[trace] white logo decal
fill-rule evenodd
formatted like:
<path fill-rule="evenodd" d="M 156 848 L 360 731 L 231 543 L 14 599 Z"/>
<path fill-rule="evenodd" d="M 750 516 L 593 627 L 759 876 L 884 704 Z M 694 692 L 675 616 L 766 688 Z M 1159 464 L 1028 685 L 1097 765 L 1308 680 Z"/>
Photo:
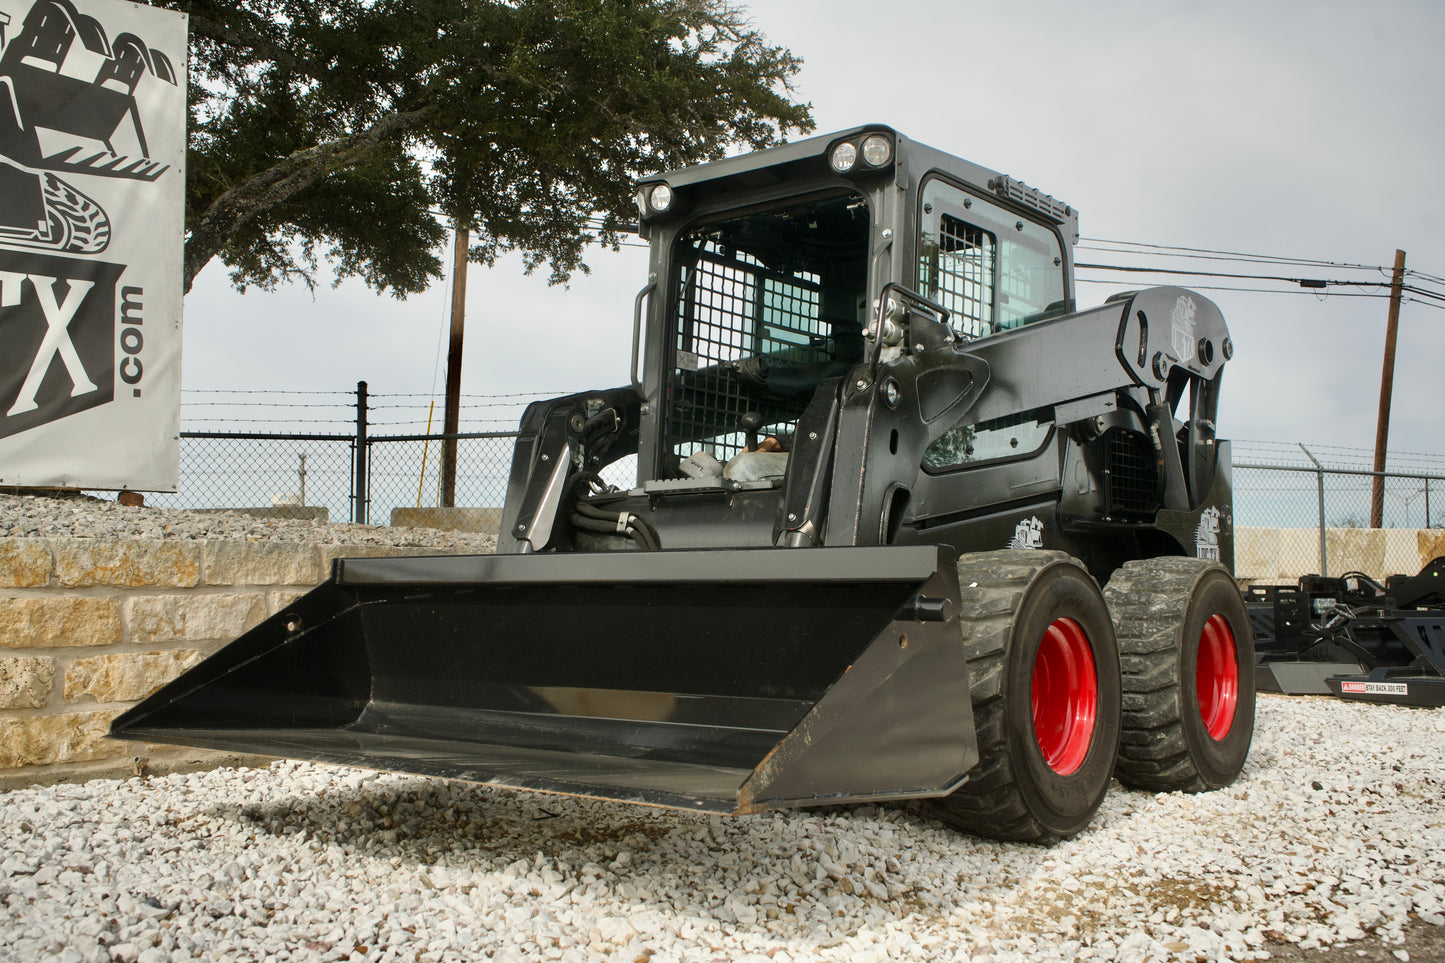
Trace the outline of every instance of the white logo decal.
<path fill-rule="evenodd" d="M 1220 551 L 1218 538 L 1220 530 L 1220 512 L 1218 508 L 1212 507 L 1205 510 L 1201 515 L 1200 521 L 1196 531 L 1196 556 L 1200 558 L 1215 561 L 1220 561 Z"/>
<path fill-rule="evenodd" d="M 1196 327 L 1197 305 L 1190 295 L 1180 295 L 1170 313 L 1171 335 L 1171 345 L 1174 352 L 1176 361 L 1187 364 L 1194 359 L 1196 352 L 1195 346 L 1197 342 Z"/>
<path fill-rule="evenodd" d="M 1013 549 L 1042 549 L 1042 536 L 1043 526 L 1041 521 L 1036 517 L 1031 517 L 1017 523 L 1015 532 L 1009 543 L 1008 548 Z"/>

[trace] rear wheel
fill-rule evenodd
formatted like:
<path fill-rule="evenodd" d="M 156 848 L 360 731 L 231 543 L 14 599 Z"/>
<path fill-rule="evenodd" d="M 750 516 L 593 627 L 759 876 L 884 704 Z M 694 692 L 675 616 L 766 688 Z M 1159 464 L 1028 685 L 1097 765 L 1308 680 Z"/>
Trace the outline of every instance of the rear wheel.
<path fill-rule="evenodd" d="M 1242 597 L 1231 575 L 1218 564 L 1198 559 L 1172 557 L 1133 561 L 1122 566 L 1111 579 L 1104 593 L 1114 616 L 1123 669 L 1124 721 L 1116 773 L 1125 786 L 1153 791 L 1203 791 L 1230 785 L 1242 770 L 1252 741 L 1255 701 L 1253 638 Z"/>
<path fill-rule="evenodd" d="M 1119 661 L 1112 623 L 1097 584 L 1078 561 L 1062 553 L 1028 550 L 970 554 L 960 558 L 961 618 L 980 757 L 967 782 L 951 795 L 932 803 L 936 816 L 953 825 L 992 838 L 1049 843 L 1073 834 L 1086 827 L 1104 798 L 1113 771 L 1120 726 Z"/>

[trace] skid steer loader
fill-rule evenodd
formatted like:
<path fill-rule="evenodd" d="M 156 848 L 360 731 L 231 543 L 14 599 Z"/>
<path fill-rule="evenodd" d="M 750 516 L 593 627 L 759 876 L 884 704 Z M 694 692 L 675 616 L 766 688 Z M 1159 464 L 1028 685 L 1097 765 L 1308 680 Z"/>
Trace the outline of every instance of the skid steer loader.
<path fill-rule="evenodd" d="M 239 750 L 702 811 L 731 812 L 924 797 L 944 821 L 995 838 L 1052 841 L 1085 827 L 1114 777 L 1149 790 L 1203 790 L 1231 783 L 1245 762 L 1254 726 L 1254 660 L 1249 623 L 1234 580 L 1229 446 L 1214 435 L 1221 370 L 1233 349 L 1222 315 L 1210 300 L 1177 287 L 1135 291 L 1078 311 L 1072 272 L 1077 213 L 1028 185 L 909 140 L 886 126 L 869 126 L 649 178 L 639 185 L 640 234 L 651 242 L 650 278 L 635 300 L 631 384 L 534 403 L 521 420 L 496 556 L 337 560 L 331 580 L 115 720 L 113 736 Z"/>

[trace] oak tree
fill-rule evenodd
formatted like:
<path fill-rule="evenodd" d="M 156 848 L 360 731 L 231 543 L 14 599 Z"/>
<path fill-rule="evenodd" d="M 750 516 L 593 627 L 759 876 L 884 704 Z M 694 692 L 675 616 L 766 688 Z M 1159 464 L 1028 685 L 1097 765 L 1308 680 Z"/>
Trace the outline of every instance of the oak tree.
<path fill-rule="evenodd" d="M 191 17 L 185 289 L 212 258 L 221 257 L 238 288 L 299 281 L 312 285 L 323 258 L 338 272 L 399 296 L 419 292 L 441 273 L 440 248 L 449 222 L 471 229 L 471 259 L 489 264 L 506 251 L 520 251 L 529 271 L 545 264 L 555 282 L 580 269 L 588 243 L 616 244 L 632 213 L 631 184 L 639 176 L 719 156 L 733 145 L 762 148 L 812 126 L 809 106 L 793 99 L 798 59 L 760 34 L 741 9 L 720 0 L 156 0 Z"/>

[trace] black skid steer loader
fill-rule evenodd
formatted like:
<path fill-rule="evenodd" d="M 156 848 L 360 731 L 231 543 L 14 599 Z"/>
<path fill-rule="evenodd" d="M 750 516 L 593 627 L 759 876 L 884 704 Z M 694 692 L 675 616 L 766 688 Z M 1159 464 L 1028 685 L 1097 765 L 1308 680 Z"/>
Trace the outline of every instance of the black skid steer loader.
<path fill-rule="evenodd" d="M 1208 299 L 1177 287 L 1128 292 L 1086 311 L 1076 308 L 1072 255 L 1077 213 L 1024 183 L 908 140 L 887 126 L 868 126 L 650 178 L 639 185 L 640 234 L 651 242 L 650 277 L 635 301 L 631 384 L 532 404 L 520 424 L 496 556 L 339 560 L 329 581 L 117 719 L 113 736 L 237 750 L 704 811 L 736 813 L 857 801 L 928 798 L 945 821 L 996 838 L 1054 841 L 1087 826 L 1113 777 L 1148 790 L 1202 790 L 1230 784 L 1243 767 L 1254 728 L 1254 657 L 1249 623 L 1234 579 L 1229 445 L 1214 434 L 1221 369 L 1234 350 L 1221 313 Z"/>

